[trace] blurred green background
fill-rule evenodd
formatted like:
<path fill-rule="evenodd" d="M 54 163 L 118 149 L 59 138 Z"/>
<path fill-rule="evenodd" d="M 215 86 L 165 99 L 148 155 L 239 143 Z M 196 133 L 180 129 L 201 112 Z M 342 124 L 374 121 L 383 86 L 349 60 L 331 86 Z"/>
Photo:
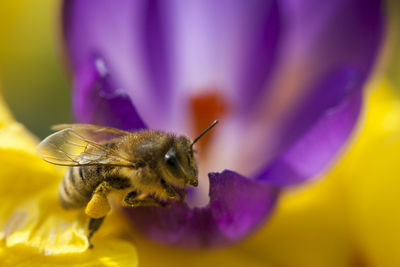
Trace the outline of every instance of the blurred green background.
<path fill-rule="evenodd" d="M 388 4 L 389 26 L 389 40 L 388 40 L 386 57 L 387 63 L 385 70 L 390 80 L 395 86 L 398 92 L 400 91 L 400 0 L 391 0 Z"/>
<path fill-rule="evenodd" d="M 70 96 L 69 92 L 70 82 L 62 45 L 60 21 L 61 1 L 53 0 L 30 1 L 26 0 L 0 0 L 0 87 L 6 100 L 17 120 L 21 122 L 37 135 L 42 138 L 51 133 L 49 128 L 52 124 L 71 122 L 70 108 Z M 400 25 L 400 0 L 389 1 L 388 10 L 390 20 L 389 41 L 386 46 L 385 60 L 383 64 L 385 72 L 395 87 L 400 89 L 400 43 L 399 39 Z"/>
<path fill-rule="evenodd" d="M 42 138 L 49 134 L 51 125 L 71 121 L 70 110 L 69 78 L 63 54 L 60 27 L 60 1 L 50 0 L 31 1 L 27 0 L 0 0 L 0 86 L 6 101 L 10 107 L 17 120 L 21 122 L 37 135 Z"/>

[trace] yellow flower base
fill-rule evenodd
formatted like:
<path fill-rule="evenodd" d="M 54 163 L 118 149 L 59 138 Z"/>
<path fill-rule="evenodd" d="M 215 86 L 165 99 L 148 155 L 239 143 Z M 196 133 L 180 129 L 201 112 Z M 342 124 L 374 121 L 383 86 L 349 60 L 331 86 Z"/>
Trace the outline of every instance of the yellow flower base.
<path fill-rule="evenodd" d="M 62 208 L 57 195 L 57 188 L 65 169 L 46 163 L 37 156 L 35 152 L 37 141 L 24 127 L 14 121 L 4 105 L 0 105 L 0 237 L 0 266 L 137 266 L 138 260 L 136 250 L 132 243 L 117 238 L 123 228 L 119 222 L 119 217 L 115 214 L 107 218 L 99 234 L 93 238 L 94 248 L 89 250 L 87 239 L 87 227 L 88 219 L 83 210 L 68 211 Z"/>

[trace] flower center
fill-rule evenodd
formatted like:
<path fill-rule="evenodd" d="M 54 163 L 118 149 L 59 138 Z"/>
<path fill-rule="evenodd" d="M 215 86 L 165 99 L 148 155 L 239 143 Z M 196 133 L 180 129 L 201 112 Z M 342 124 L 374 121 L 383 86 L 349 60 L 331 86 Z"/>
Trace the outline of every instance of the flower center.
<path fill-rule="evenodd" d="M 192 97 L 189 102 L 191 107 L 193 128 L 195 136 L 199 134 L 211 124 L 216 119 L 220 120 L 220 124 L 223 123 L 223 117 L 228 114 L 228 103 L 222 94 L 214 88 L 207 88 L 207 90 L 202 90 L 202 92 Z M 209 189 L 208 172 L 211 171 L 207 163 L 207 157 L 212 150 L 210 146 L 211 141 L 215 136 L 215 134 L 222 125 L 218 125 L 213 129 L 202 137 L 194 146 L 201 151 L 196 156 L 199 169 L 199 186 L 193 190 L 195 193 L 187 195 L 186 202 L 192 207 L 199 207 L 207 205 L 209 201 L 208 193 Z"/>
<path fill-rule="evenodd" d="M 211 89 L 205 90 L 191 98 L 191 111 L 193 115 L 194 130 L 198 134 L 208 127 L 216 119 L 220 120 L 227 114 L 228 110 L 228 104 L 223 96 L 219 92 L 213 88 L 209 88 Z M 205 155 L 209 144 L 215 130 L 212 130 L 201 138 L 196 145 L 202 150 L 202 155 Z"/>

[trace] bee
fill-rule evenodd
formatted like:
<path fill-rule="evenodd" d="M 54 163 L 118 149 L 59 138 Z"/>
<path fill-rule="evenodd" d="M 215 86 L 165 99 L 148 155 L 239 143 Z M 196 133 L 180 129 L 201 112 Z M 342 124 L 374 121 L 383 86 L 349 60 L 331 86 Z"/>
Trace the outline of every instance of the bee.
<path fill-rule="evenodd" d="M 148 130 L 142 130 L 130 132 L 112 128 L 88 124 L 63 124 L 54 126 L 53 129 L 57 131 L 43 140 L 37 147 L 37 153 L 41 158 L 50 163 L 63 166 L 69 166 L 59 186 L 59 198 L 63 207 L 67 209 L 75 209 L 84 208 L 86 214 L 89 218 L 87 241 L 92 248 L 91 238 L 100 227 L 104 219 L 110 210 L 109 196 L 116 191 L 122 198 L 122 205 L 130 207 L 147 206 L 167 207 L 169 201 L 183 201 L 187 186 L 197 187 L 198 183 L 198 171 L 194 156 L 193 146 L 202 136 L 218 123 L 217 119 L 196 138 L 192 141 L 186 137 L 158 131 Z"/>

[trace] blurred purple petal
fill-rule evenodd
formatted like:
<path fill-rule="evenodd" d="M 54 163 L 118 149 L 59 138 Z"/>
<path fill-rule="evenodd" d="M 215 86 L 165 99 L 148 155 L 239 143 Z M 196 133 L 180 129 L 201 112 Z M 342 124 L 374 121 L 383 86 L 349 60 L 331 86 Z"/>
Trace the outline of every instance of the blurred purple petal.
<path fill-rule="evenodd" d="M 351 90 L 362 90 L 374 66 L 382 43 L 384 14 L 382 1 L 376 0 L 359 0 L 317 1 L 309 0 L 299 1 L 285 0 L 280 3 L 283 16 L 279 63 L 267 97 L 261 100 L 259 110 L 250 117 L 248 124 L 244 123 L 238 127 L 236 140 L 229 139 L 229 145 L 225 141 L 230 129 L 221 134 L 218 141 L 226 147 L 231 146 L 233 151 L 241 151 L 244 159 L 237 158 L 232 160 L 224 167 L 236 170 L 249 176 L 262 171 L 305 136 L 320 119 L 323 114 L 346 101 L 347 97 Z M 330 154 L 329 162 L 347 141 L 347 135 L 333 144 L 336 148 L 330 148 L 325 154 Z M 348 131 L 354 127 L 335 123 L 331 128 L 338 127 L 346 127 L 334 131 Z M 238 169 L 232 167 L 236 166 L 248 166 L 250 161 L 254 170 Z M 254 141 L 241 145 L 241 139 L 244 135 Z M 356 94 L 361 98 L 363 93 Z M 320 168 L 327 165 L 323 163 Z M 307 151 L 312 154 L 312 150 Z M 309 179 L 313 177 L 311 173 Z"/>
<path fill-rule="evenodd" d="M 301 183 L 317 175 L 326 168 L 348 139 L 357 123 L 362 105 L 362 92 L 360 89 L 362 85 L 361 80 L 348 81 L 347 86 L 345 81 L 335 80 L 337 81 L 331 81 L 330 86 L 339 86 L 343 88 L 352 88 L 340 104 L 325 111 L 319 114 L 317 122 L 300 138 L 286 152 L 282 154 L 269 166 L 259 175 L 258 179 L 267 181 L 271 184 L 282 187 Z M 308 111 L 312 112 L 312 108 Z"/>
<path fill-rule="evenodd" d="M 359 70 L 349 67 L 344 67 L 329 73 L 320 79 L 315 81 L 315 84 L 311 84 L 312 89 L 307 89 L 304 91 L 311 92 L 302 97 L 306 98 L 296 106 L 293 107 L 293 115 L 288 119 L 288 123 L 283 131 L 284 138 L 291 143 L 295 142 L 298 137 L 297 134 L 307 132 L 324 114 L 329 112 L 342 104 L 343 101 L 351 94 L 355 91 L 361 91 L 364 78 Z M 362 97 L 359 93 L 358 97 Z"/>
<path fill-rule="evenodd" d="M 81 69 L 92 57 L 99 57 L 106 62 L 109 76 L 112 80 L 114 89 L 124 93 L 133 101 L 136 108 L 141 107 L 138 111 L 141 118 L 146 119 L 145 117 L 158 109 L 163 109 L 165 105 L 160 105 L 160 100 L 167 99 L 168 94 L 167 87 L 159 88 L 165 94 L 160 94 L 156 89 L 148 84 L 148 69 L 146 68 L 142 41 L 147 41 L 143 37 L 143 27 L 147 27 L 146 14 L 142 9 L 147 5 L 147 1 L 139 0 L 135 1 L 123 0 L 115 2 L 106 0 L 92 1 L 78 1 L 73 0 L 64 2 L 63 17 L 64 34 L 68 53 L 72 68 L 76 71 Z M 77 93 L 76 98 L 81 97 Z"/>
<path fill-rule="evenodd" d="M 104 0 L 90 1 L 72 1 L 64 1 L 64 33 L 73 69 L 78 69 L 90 57 L 94 54 L 101 56 L 108 64 L 109 71 L 117 87 L 122 89 L 130 96 L 144 121 L 153 128 L 168 130 L 172 128 L 188 133 L 187 126 L 192 119 L 186 110 L 191 98 L 200 91 L 214 88 L 221 91 L 236 109 L 246 112 L 263 92 L 277 55 L 276 50 L 280 29 L 280 19 L 275 0 L 259 1 L 255 0 L 243 1 L 239 0 L 167 1 L 127 1 L 123 0 L 116 2 Z"/>
<path fill-rule="evenodd" d="M 341 0 L 329 1 L 307 0 L 298 1 L 296 0 L 282 0 L 282 13 L 287 31 L 285 35 L 285 49 L 288 56 L 301 59 L 305 59 L 302 66 L 307 66 L 307 75 L 318 75 L 323 72 L 328 71 L 334 66 L 342 64 L 350 64 L 359 69 L 365 74 L 370 72 L 380 47 L 383 33 L 383 27 L 384 9 L 382 0 Z"/>
<path fill-rule="evenodd" d="M 275 205 L 278 194 L 278 190 L 264 183 L 253 181 L 234 172 L 226 170 L 221 173 L 213 173 L 209 174 L 210 182 L 210 202 L 207 207 L 191 209 L 187 207 L 185 203 L 175 203 L 170 209 L 154 208 L 147 208 L 143 207 L 131 209 L 126 209 L 128 215 L 132 218 L 136 228 L 158 242 L 183 246 L 198 247 L 207 247 L 226 244 L 243 238 L 253 231 L 264 222 L 273 209 Z"/>
<path fill-rule="evenodd" d="M 142 129 L 147 128 L 137 113 L 129 97 L 123 92 L 114 87 L 108 73 L 106 64 L 101 58 L 92 58 L 78 70 L 74 82 L 73 101 L 73 108 L 75 117 L 82 123 L 91 123 L 101 125 L 105 125 L 126 130 Z"/>
<path fill-rule="evenodd" d="M 301 1 L 285 0 L 283 4 L 283 13 L 288 31 L 284 38 L 286 55 L 285 60 L 288 64 L 296 65 L 296 60 L 300 68 L 301 76 L 298 83 L 293 86 L 304 93 L 297 99 L 301 101 L 291 105 L 287 121 L 279 130 L 279 135 L 282 141 L 278 141 L 273 154 L 276 158 L 262 171 L 259 177 L 280 186 L 294 185 L 314 177 L 323 171 L 346 143 L 357 122 L 361 107 L 363 95 L 362 90 L 367 79 L 374 65 L 382 43 L 384 29 L 383 24 L 384 11 L 382 2 L 378 0 L 332 1 L 319 1 L 309 0 Z"/>
<path fill-rule="evenodd" d="M 182 75 L 179 83 L 183 90 L 192 90 L 194 94 L 202 90 L 213 88 L 225 96 L 233 108 L 232 112 L 238 112 L 247 113 L 259 99 L 265 94 L 266 84 L 276 62 L 277 52 L 281 29 L 281 24 L 277 1 L 273 0 L 260 1 L 256 0 L 243 1 L 239 0 L 205 0 L 201 1 L 179 1 L 179 11 L 180 17 L 175 23 L 176 36 L 179 43 L 177 47 L 181 49 L 177 51 L 176 58 L 181 64 L 178 74 Z"/>

